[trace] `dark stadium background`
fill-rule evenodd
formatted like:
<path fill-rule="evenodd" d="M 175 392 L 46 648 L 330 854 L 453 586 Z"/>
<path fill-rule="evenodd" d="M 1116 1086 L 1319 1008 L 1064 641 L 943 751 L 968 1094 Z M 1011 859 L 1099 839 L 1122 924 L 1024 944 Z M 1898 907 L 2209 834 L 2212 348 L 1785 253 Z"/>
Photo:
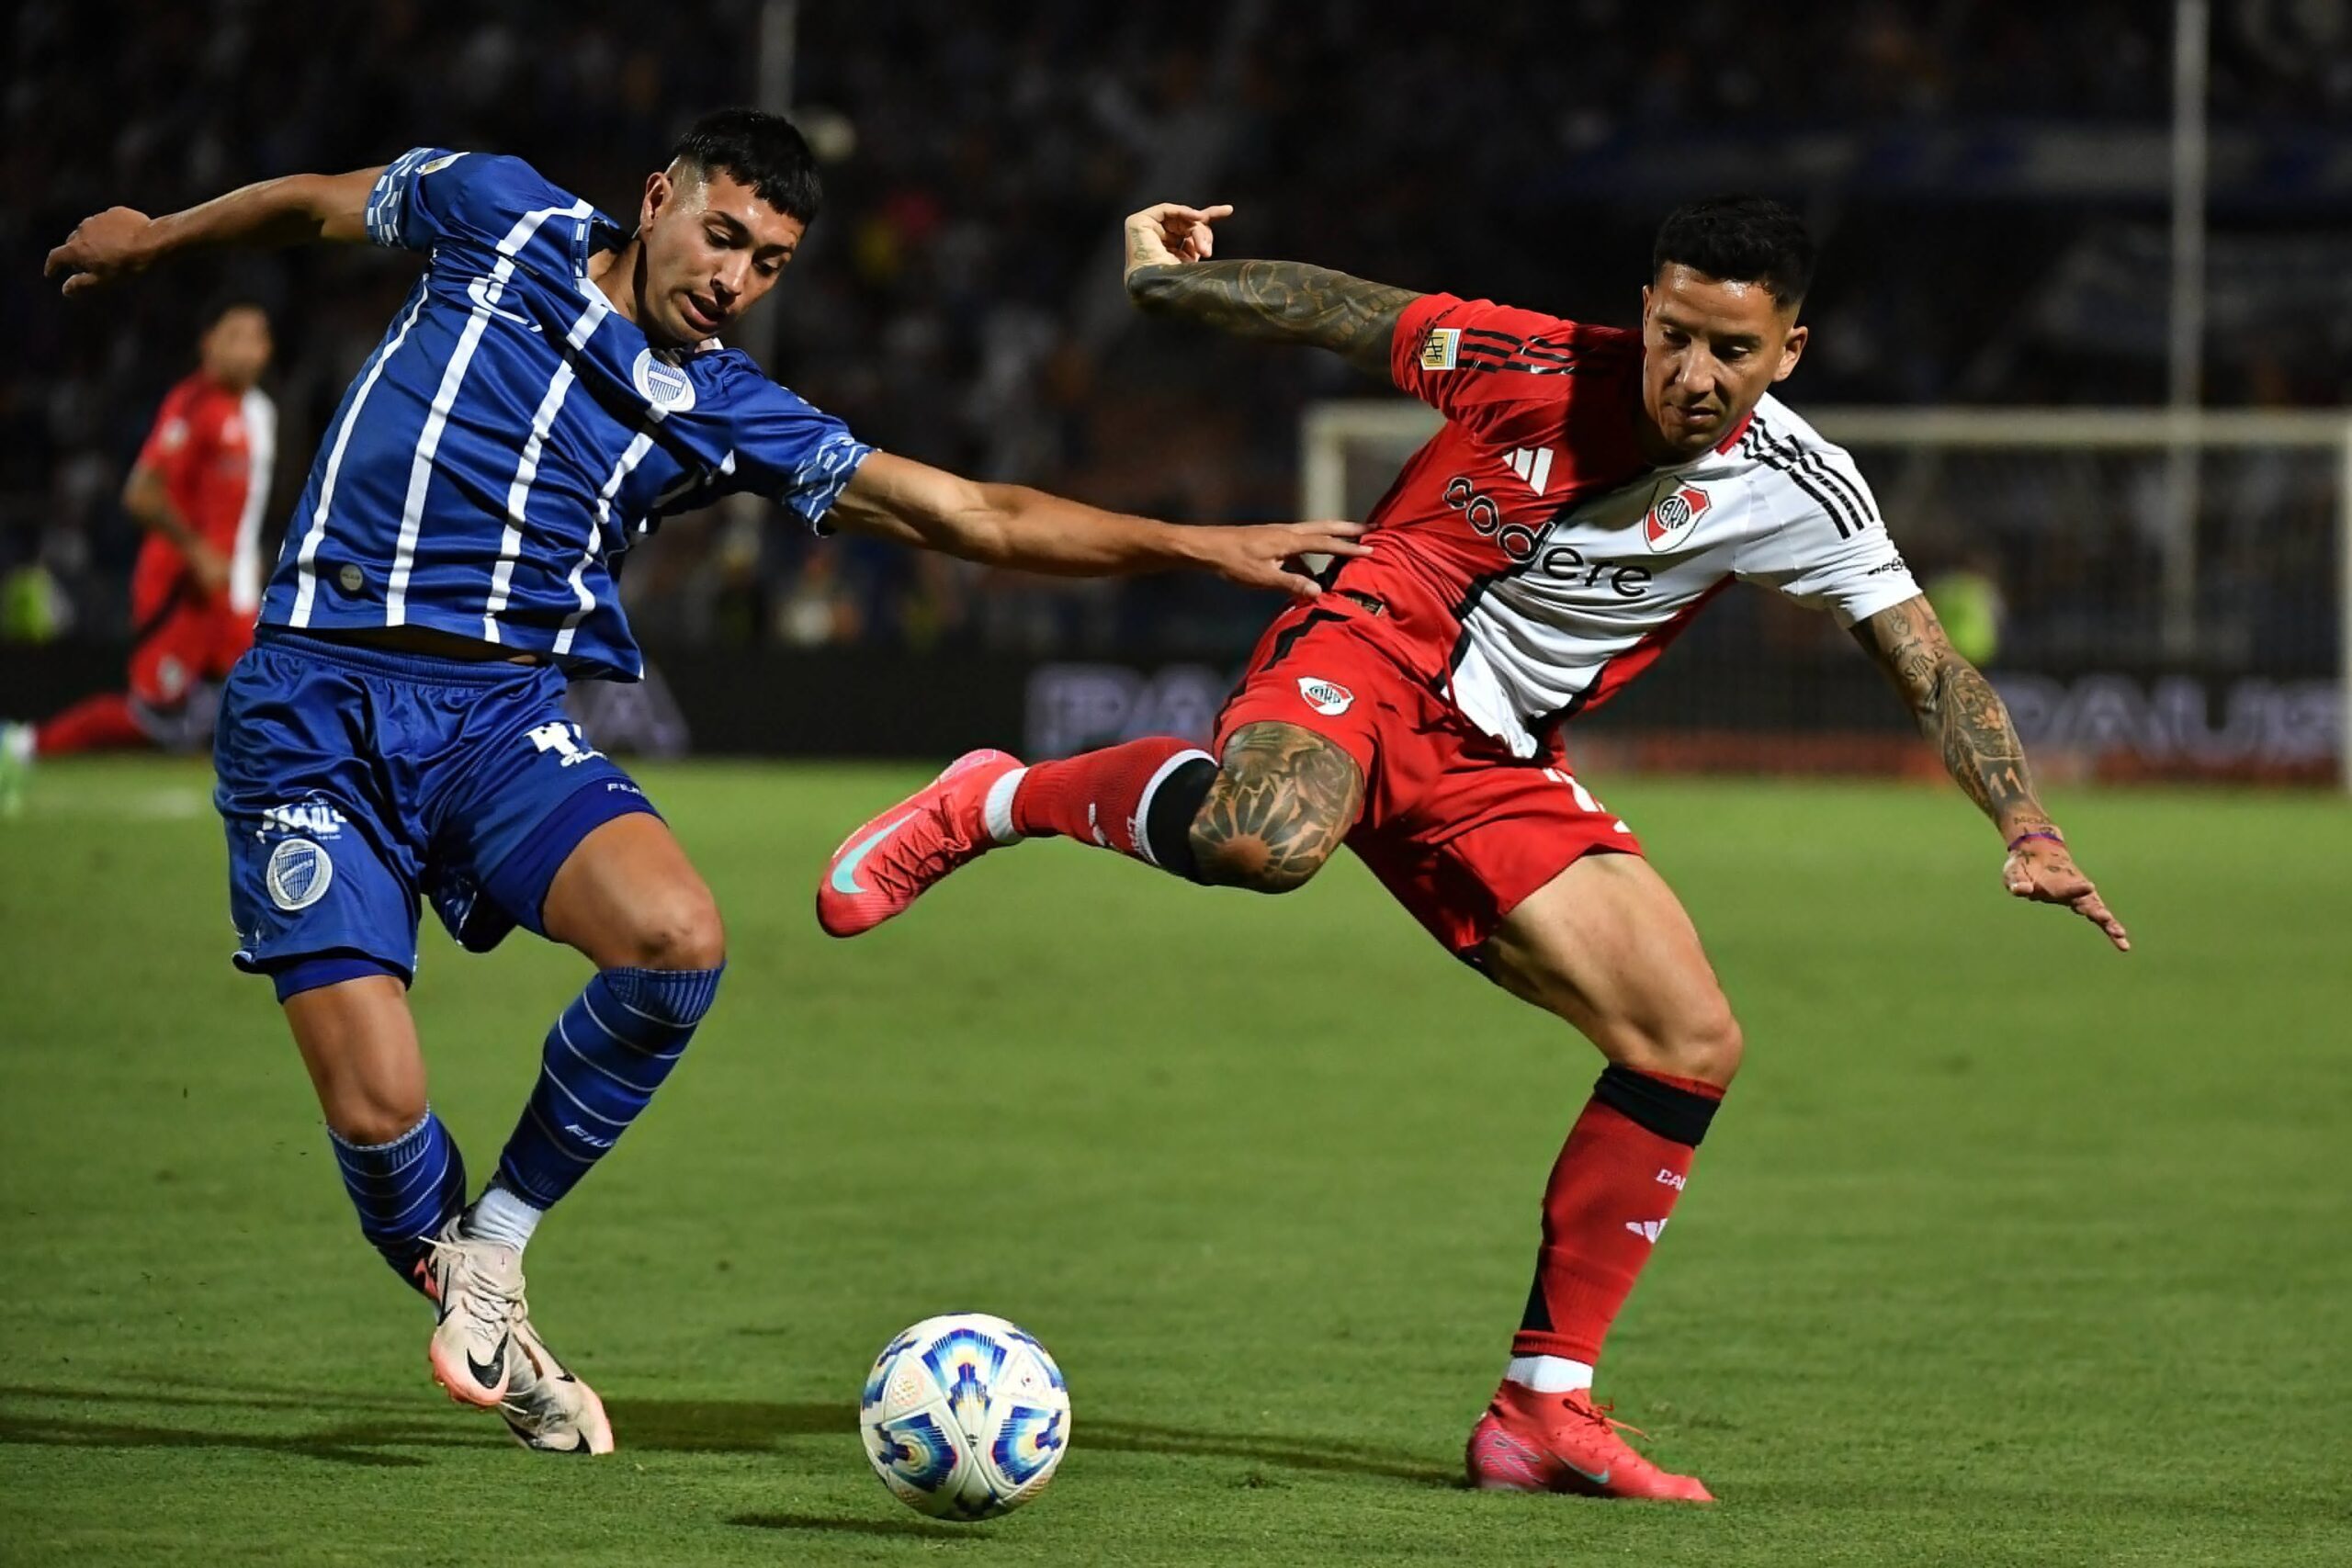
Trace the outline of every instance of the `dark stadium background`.
<path fill-rule="evenodd" d="M 1394 282 L 1630 321 L 1659 211 L 1713 187 L 1759 187 L 1800 205 L 1826 244 L 1794 404 L 2154 405 L 2164 399 L 2172 8 L 2155 4 L 1817 3 L 1769 8 L 1714 0 L 1663 8 L 1614 0 L 1446 8 L 1329 0 L 1150 8 L 1083 4 L 34 4 L 14 9 L 0 180 L 0 573 L 44 572 L 66 628 L 48 648 L 0 647 L 12 712 L 104 682 L 118 666 L 136 532 L 114 499 L 160 394 L 186 369 L 194 312 L 221 288 L 256 292 L 277 310 L 282 434 L 271 516 L 282 527 L 324 417 L 413 275 L 412 260 L 361 250 L 188 265 L 63 310 L 39 276 L 40 255 L 84 213 L 114 201 L 162 211 L 269 174 L 376 164 L 419 141 L 515 152 L 624 218 L 672 134 L 701 107 L 785 96 L 829 156 L 827 212 L 749 344 L 781 378 L 876 443 L 948 467 L 1179 519 L 1271 519 L 1295 513 L 1299 410 L 1311 400 L 1372 391 L 1323 358 L 1220 344 L 1136 318 L 1115 287 L 1118 220 L 1148 197 L 1233 200 L 1227 254 L 1304 257 Z M 1040 659 L 1198 668 L 1179 706 L 1221 682 L 1269 610 L 1251 595 L 1189 579 L 1051 587 L 855 542 L 812 543 L 752 504 L 673 524 L 629 565 L 629 607 L 703 749 L 936 752 L 1010 728 L 1061 735 L 1023 695 Z M 2340 406 L 2352 392 L 2352 7 L 2322 1 L 2221 6 L 2213 24 L 2205 400 L 2227 407 Z M 2197 653 L 2197 674 L 2326 677 L 2336 666 L 2326 515 L 2246 545 L 2216 538 L 2215 580 L 2251 579 L 2236 614 L 2263 632 Z M 1902 723 L 1826 625 L 1758 626 L 1770 607 L 1737 595 L 1662 669 L 1653 714 L 1701 700 L 1667 683 L 1769 645 L 1796 674 L 1739 689 L 1740 713 L 1801 728 L 1825 705 L 1861 728 Z M 2084 579 L 2131 585 L 2153 570 L 2128 545 L 2081 559 L 1914 530 L 1895 517 L 1920 570 L 1994 572 L 2018 612 L 2012 648 L 2032 655 L 2037 628 L 2074 627 L 2048 665 L 2137 647 L 2147 604 L 2119 588 L 2088 621 L 2060 599 Z M 635 702 L 605 722 L 616 743 L 675 744 L 681 728 Z M 788 54 L 761 38 L 790 17 Z"/>

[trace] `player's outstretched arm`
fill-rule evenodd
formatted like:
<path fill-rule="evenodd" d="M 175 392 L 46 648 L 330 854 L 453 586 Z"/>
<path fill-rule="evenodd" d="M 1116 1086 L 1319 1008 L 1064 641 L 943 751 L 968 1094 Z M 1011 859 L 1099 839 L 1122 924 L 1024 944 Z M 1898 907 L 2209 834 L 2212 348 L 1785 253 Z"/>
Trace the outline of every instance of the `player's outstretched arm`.
<path fill-rule="evenodd" d="M 1132 215 L 1126 220 L 1125 285 L 1133 303 L 1148 314 L 1194 321 L 1248 339 L 1327 348 L 1365 373 L 1385 378 L 1390 375 L 1390 347 L 1400 315 L 1420 294 L 1314 265 L 1286 261 L 1212 262 L 1212 222 L 1231 213 L 1229 204 L 1198 209 L 1163 202 Z"/>
<path fill-rule="evenodd" d="M 2003 869 L 2004 885 L 2017 897 L 2065 905 L 2101 929 L 2119 951 L 2131 950 L 2127 930 L 2107 908 L 2090 879 L 2076 867 L 2054 823 L 2037 799 L 2021 744 L 2004 703 L 1983 674 L 1953 649 L 1931 605 L 1924 596 L 1916 596 L 1858 623 L 1853 635 L 1895 682 L 1928 738 L 1938 742 L 1947 768 L 1964 793 L 1994 821 L 2010 849 Z"/>
<path fill-rule="evenodd" d="M 139 272 L 177 252 L 220 246 L 273 248 L 314 241 L 355 243 L 366 240 L 365 212 L 370 192 L 383 169 L 379 167 L 338 175 L 296 175 L 255 183 L 181 211 L 153 218 L 130 208 L 111 208 L 84 220 L 46 259 L 44 276 L 62 279 L 62 291 L 68 297 Z"/>
<path fill-rule="evenodd" d="M 827 515 L 836 526 L 998 567 L 1067 576 L 1127 575 L 1181 567 L 1209 570 L 1244 586 L 1278 588 L 1305 598 L 1320 592 L 1317 583 L 1287 563 L 1304 554 L 1364 555 L 1370 548 L 1356 542 L 1363 526 L 1344 522 L 1234 526 L 1175 525 L 1108 512 L 1023 486 L 977 482 L 890 453 L 876 452 L 865 459 Z"/>

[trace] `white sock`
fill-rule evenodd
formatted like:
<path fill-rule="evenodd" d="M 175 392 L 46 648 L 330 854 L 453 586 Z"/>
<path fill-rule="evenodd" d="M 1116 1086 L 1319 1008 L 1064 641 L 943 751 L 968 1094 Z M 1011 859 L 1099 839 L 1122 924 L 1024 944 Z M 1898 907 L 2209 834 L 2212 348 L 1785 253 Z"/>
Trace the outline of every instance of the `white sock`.
<path fill-rule="evenodd" d="M 465 1228 L 469 1235 L 509 1245 L 521 1253 L 546 1211 L 534 1207 L 501 1185 L 492 1183 L 473 1206 Z"/>
<path fill-rule="evenodd" d="M 1012 843 L 1023 836 L 1014 826 L 1012 812 L 1014 795 L 1028 769 L 1023 767 L 1007 773 L 992 784 L 984 802 L 984 823 L 989 835 L 1000 845 Z"/>
<path fill-rule="evenodd" d="M 1506 1381 L 1521 1384 L 1540 1393 L 1559 1393 L 1591 1389 L 1595 1370 L 1589 1364 L 1559 1357 L 1540 1355 L 1510 1358 L 1505 1371 Z"/>

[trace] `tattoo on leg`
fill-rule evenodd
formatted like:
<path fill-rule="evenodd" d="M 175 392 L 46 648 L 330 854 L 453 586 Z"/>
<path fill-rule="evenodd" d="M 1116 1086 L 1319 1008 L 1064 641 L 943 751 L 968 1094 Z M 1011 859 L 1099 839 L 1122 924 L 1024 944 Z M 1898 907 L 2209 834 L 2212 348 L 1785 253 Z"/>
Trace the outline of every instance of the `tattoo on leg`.
<path fill-rule="evenodd" d="M 1221 769 L 1191 829 L 1191 844 L 1204 881 L 1271 892 L 1286 891 L 1306 883 L 1338 847 L 1361 813 L 1364 787 L 1361 771 L 1349 752 L 1312 731 L 1283 723 L 1261 723 L 1242 727 L 1226 749 Z"/>

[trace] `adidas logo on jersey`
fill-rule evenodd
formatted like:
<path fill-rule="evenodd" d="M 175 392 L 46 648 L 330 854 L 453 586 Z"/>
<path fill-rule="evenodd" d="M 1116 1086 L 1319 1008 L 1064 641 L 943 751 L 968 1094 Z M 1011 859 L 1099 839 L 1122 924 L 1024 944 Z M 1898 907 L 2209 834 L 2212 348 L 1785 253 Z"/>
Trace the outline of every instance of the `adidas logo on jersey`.
<path fill-rule="evenodd" d="M 1631 1221 L 1625 1223 L 1624 1228 L 1643 1237 L 1654 1245 L 1659 1238 L 1668 1222 L 1665 1218 L 1657 1220 Z"/>
<path fill-rule="evenodd" d="M 1555 457 L 1555 451 L 1549 448 L 1514 449 L 1507 459 L 1511 469 L 1540 497 L 1546 491 Z"/>

